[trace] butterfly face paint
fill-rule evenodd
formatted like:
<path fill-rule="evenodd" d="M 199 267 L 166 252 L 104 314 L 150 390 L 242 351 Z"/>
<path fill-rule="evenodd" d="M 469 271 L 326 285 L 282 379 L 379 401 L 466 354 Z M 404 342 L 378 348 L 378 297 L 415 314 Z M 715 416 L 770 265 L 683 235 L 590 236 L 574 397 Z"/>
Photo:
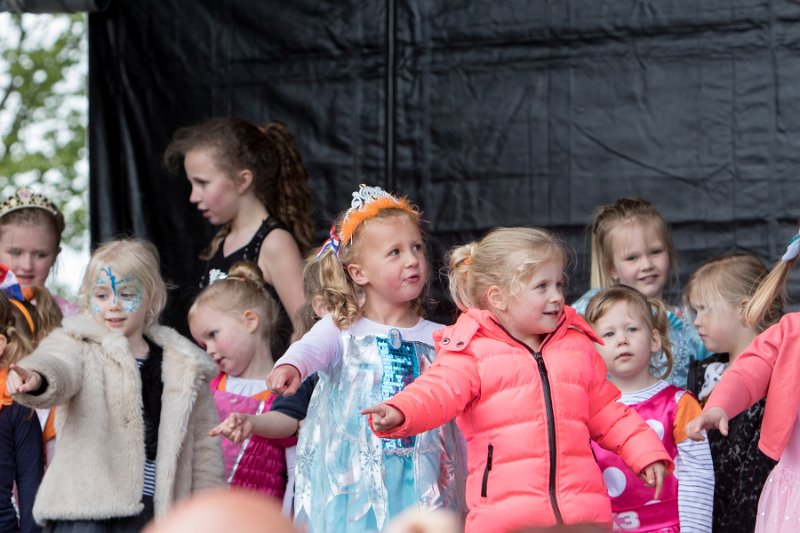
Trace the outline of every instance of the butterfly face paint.
<path fill-rule="evenodd" d="M 115 330 L 120 330 L 128 337 L 136 334 L 141 335 L 144 325 L 145 311 L 142 305 L 143 299 L 143 290 L 141 282 L 135 274 L 131 273 L 123 274 L 112 266 L 104 266 L 96 279 L 90 302 L 91 313 L 97 322 Z"/>

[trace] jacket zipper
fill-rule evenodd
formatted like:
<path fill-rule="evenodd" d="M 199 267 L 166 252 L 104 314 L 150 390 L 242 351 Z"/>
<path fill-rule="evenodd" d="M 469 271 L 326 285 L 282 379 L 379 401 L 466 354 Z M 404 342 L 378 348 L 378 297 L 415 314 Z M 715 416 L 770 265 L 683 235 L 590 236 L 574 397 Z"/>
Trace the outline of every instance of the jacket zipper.
<path fill-rule="evenodd" d="M 550 454 L 549 495 L 550 501 L 558 524 L 563 524 L 563 518 L 558 505 L 556 497 L 556 470 L 557 462 L 554 411 L 552 403 L 552 395 L 547 370 L 541 352 L 534 352 L 529 348 L 537 363 L 540 374 L 542 378 L 545 404 L 547 413 L 548 435 Z"/>
<path fill-rule="evenodd" d="M 554 412 L 552 401 L 552 394 L 547 369 L 541 353 L 544 347 L 552 337 L 552 333 L 548 335 L 540 345 L 540 351 L 536 351 L 532 349 L 525 343 L 517 339 L 512 335 L 498 322 L 495 323 L 512 339 L 521 345 L 533 356 L 537 363 L 538 369 L 542 379 L 543 391 L 547 416 L 547 427 L 549 450 L 549 461 L 550 465 L 549 484 L 549 499 L 558 525 L 565 524 L 557 501 L 556 494 L 556 472 L 557 462 L 555 429 Z M 564 323 L 563 315 L 562 318 L 554 331 L 558 331 Z"/>
<path fill-rule="evenodd" d="M 488 483 L 489 473 L 492 469 L 493 453 L 493 445 L 489 444 L 488 446 L 487 461 L 483 476 L 481 492 L 481 497 L 486 498 L 487 496 Z"/>

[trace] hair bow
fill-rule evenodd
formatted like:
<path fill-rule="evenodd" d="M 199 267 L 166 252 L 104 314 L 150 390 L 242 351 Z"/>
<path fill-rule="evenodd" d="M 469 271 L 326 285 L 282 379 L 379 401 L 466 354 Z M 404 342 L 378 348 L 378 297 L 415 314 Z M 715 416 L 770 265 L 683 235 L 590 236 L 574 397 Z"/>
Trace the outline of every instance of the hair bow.
<path fill-rule="evenodd" d="M 782 257 L 781 256 L 781 261 L 788 261 L 792 260 L 796 258 L 800 252 L 800 231 L 799 233 L 794 235 L 787 246 L 786 250 Z"/>
<path fill-rule="evenodd" d="M 323 244 L 316 256 L 318 258 L 324 253 L 326 249 L 331 249 L 336 256 L 339 257 L 340 244 L 340 240 L 336 232 L 336 226 L 332 225 L 330 230 L 329 237 Z"/>
<path fill-rule="evenodd" d="M 24 301 L 24 299 L 21 288 L 17 279 L 13 272 L 6 265 L 0 264 L 0 291 L 8 298 L 12 298 L 20 301 Z"/>

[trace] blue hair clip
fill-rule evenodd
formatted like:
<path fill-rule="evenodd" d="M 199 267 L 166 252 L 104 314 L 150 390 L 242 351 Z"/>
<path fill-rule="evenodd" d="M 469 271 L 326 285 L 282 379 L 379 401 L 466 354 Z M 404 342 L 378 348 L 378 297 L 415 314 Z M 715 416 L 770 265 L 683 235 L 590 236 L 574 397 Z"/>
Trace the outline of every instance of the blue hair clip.
<path fill-rule="evenodd" d="M 330 230 L 329 237 L 323 244 L 316 256 L 318 259 L 327 249 L 331 249 L 336 256 L 339 257 L 340 244 L 340 240 L 336 232 L 336 226 L 332 225 Z"/>
<path fill-rule="evenodd" d="M 800 252 L 800 232 L 799 232 L 793 236 L 788 245 L 785 252 L 781 258 L 781 261 L 788 261 L 792 260 L 796 258 Z"/>
<path fill-rule="evenodd" d="M 6 265 L 0 264 L 0 291 L 8 298 L 12 298 L 20 301 L 24 301 L 21 288 L 15 275 Z"/>

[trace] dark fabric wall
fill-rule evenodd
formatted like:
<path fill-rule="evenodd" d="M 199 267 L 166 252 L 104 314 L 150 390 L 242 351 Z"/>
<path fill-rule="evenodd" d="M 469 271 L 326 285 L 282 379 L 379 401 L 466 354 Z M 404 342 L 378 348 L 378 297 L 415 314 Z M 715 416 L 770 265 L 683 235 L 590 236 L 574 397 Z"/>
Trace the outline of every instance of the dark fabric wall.
<path fill-rule="evenodd" d="M 569 290 L 570 298 L 579 295 L 588 285 L 588 244 L 585 228 L 595 207 L 624 195 L 641 195 L 653 201 L 672 225 L 684 279 L 702 260 L 733 250 L 751 251 L 772 263 L 796 228 L 800 211 L 800 4 L 783 0 L 563 0 L 497 0 L 351 1 L 140 0 L 113 3 L 108 11 L 90 15 L 90 148 L 92 236 L 96 242 L 124 232 L 150 238 L 159 246 L 168 278 L 183 287 L 196 283 L 197 255 L 213 233 L 189 203 L 186 180 L 168 177 L 159 160 L 174 129 L 217 115 L 239 115 L 256 122 L 283 120 L 295 135 L 310 172 L 317 197 L 320 238 L 334 214 L 348 206 L 351 191 L 362 181 L 408 196 L 422 207 L 437 260 L 449 246 L 469 240 L 498 225 L 542 225 L 557 231 L 575 246 L 577 262 Z M 443 302 L 435 316 L 447 320 L 449 307 Z M 173 307 L 173 323 L 182 313 Z"/>

